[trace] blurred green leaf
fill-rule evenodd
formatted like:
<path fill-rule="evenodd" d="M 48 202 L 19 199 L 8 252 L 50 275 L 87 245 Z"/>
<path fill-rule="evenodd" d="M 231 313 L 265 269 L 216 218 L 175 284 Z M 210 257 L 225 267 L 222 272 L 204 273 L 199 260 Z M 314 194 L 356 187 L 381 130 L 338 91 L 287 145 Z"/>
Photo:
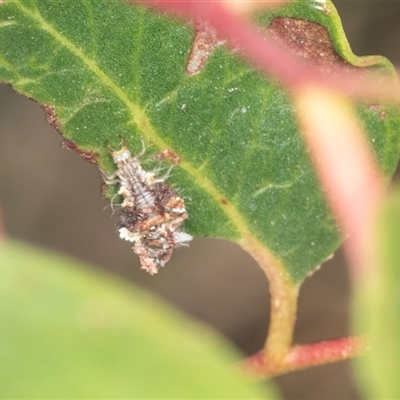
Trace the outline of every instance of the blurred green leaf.
<path fill-rule="evenodd" d="M 241 356 L 220 338 L 206 329 L 183 318 L 164 304 L 135 287 L 122 282 L 115 278 L 92 270 L 86 265 L 14 242 L 0 244 L 0 398 L 123 398 L 136 399 L 153 398 L 234 399 L 278 398 L 266 392 L 267 386 L 262 389 L 246 380 L 233 365 Z"/>
<path fill-rule="evenodd" d="M 371 268 L 370 273 L 360 283 L 358 287 L 355 320 L 357 331 L 367 332 L 367 343 L 370 349 L 366 356 L 357 361 L 357 366 L 365 397 L 371 399 L 400 399 L 400 383 L 399 379 L 400 357 L 400 248 L 399 244 L 400 234 L 400 187 L 390 195 L 382 211 L 376 232 L 377 246 L 377 257 Z"/>
<path fill-rule="evenodd" d="M 101 169 L 109 173 L 114 170 L 109 148 L 119 149 L 124 141 L 134 154 L 140 151 L 142 137 L 147 145 L 147 157 L 143 157 L 144 167 L 152 169 L 151 155 L 166 148 L 172 149 L 181 159 L 180 165 L 175 167 L 169 182 L 177 187 L 185 198 L 189 217 L 185 230 L 194 235 L 225 238 L 237 241 L 249 234 L 260 240 L 285 268 L 293 281 L 300 281 L 336 249 L 340 241 L 337 228 L 326 204 L 297 125 L 295 111 L 286 92 L 273 81 L 263 77 L 224 46 L 216 48 L 200 74 L 192 76 L 185 75 L 185 67 L 193 39 L 193 27 L 140 7 L 112 0 L 7 0 L 0 4 L 0 80 L 11 83 L 16 90 L 47 106 L 47 112 L 64 136 L 84 151 L 92 151 Z M 259 14 L 258 22 L 267 27 L 274 18 L 281 16 L 298 20 L 302 19 L 325 26 L 332 38 L 336 52 L 351 64 L 366 66 L 393 74 L 393 67 L 384 58 L 357 58 L 351 52 L 332 4 L 328 0 L 329 14 L 315 8 L 320 2 L 298 0 L 281 9 Z M 358 109 L 383 170 L 388 177 L 394 172 L 399 153 L 400 116 L 398 111 L 386 106 L 359 104 Z M 113 187 L 108 193 L 109 198 L 116 192 Z"/>

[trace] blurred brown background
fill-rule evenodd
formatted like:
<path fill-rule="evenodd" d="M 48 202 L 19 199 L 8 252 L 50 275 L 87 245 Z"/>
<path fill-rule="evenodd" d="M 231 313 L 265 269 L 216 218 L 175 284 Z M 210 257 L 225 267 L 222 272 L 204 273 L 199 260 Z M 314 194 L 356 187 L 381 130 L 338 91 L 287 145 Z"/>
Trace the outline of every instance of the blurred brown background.
<path fill-rule="evenodd" d="M 119 275 L 150 290 L 187 313 L 217 329 L 247 354 L 255 352 L 262 347 L 268 324 L 269 302 L 266 279 L 254 261 L 238 247 L 225 241 L 196 238 L 189 248 L 176 251 L 166 268 L 157 275 L 151 276 L 140 270 L 138 262 L 127 243 L 118 238 L 110 209 L 103 209 L 109 203 L 101 199 L 99 173 L 96 167 L 86 163 L 74 153 L 60 149 L 61 137 L 46 123 L 42 109 L 31 101 L 14 93 L 9 86 L 0 85 L 0 198 L 6 230 L 10 236 L 73 256 Z M 342 336 L 349 333 L 349 307 L 350 287 L 345 263 L 340 252 L 304 283 L 301 292 L 295 339 L 298 344 Z M 356 55 L 381 54 L 386 56 L 396 65 L 400 65 L 400 2 L 381 1 L 334 1 L 341 15 L 351 45 Z M 349 363 L 343 362 L 286 375 L 276 379 L 286 399 L 359 399 Z"/>

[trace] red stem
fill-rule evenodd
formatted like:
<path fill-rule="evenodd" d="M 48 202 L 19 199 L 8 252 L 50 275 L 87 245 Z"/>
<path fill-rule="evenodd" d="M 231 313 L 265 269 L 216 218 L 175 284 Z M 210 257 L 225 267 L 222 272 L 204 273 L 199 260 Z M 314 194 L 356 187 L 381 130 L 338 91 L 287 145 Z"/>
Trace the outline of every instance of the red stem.
<path fill-rule="evenodd" d="M 362 98 L 367 98 L 376 100 L 383 99 L 400 102 L 400 87 L 392 82 L 384 82 L 380 79 L 374 79 L 361 76 L 356 72 L 347 71 L 344 75 L 340 67 L 330 66 L 331 73 L 328 75 L 309 65 L 305 65 L 274 42 L 265 31 L 261 32 L 254 27 L 245 19 L 229 10 L 223 2 L 217 0 L 209 2 L 198 1 L 142 0 L 142 2 L 150 7 L 162 10 L 196 20 L 206 20 L 218 33 L 219 38 L 227 40 L 231 47 L 240 51 L 254 65 L 270 76 L 274 77 L 287 87 L 294 89 L 311 83 Z"/>
<path fill-rule="evenodd" d="M 362 126 L 353 111 L 350 102 L 338 94 L 327 91 L 322 88 L 311 86 L 298 91 L 293 96 L 298 114 L 300 125 L 307 143 L 322 185 L 325 189 L 327 199 L 341 226 L 343 235 L 349 237 L 345 244 L 346 253 L 354 280 L 358 280 L 368 272 L 366 266 L 370 264 L 373 246 L 373 232 L 376 215 L 384 195 L 385 182 L 377 162 L 370 147 L 366 141 Z"/>
<path fill-rule="evenodd" d="M 323 341 L 317 343 L 304 345 L 296 345 L 291 348 L 282 363 L 277 365 L 273 362 L 269 364 L 269 360 L 265 358 L 265 353 L 262 351 L 253 355 L 242 362 L 242 367 L 253 376 L 266 377 L 270 377 L 287 373 L 293 371 L 304 369 L 311 367 L 339 361 L 347 360 L 363 354 L 367 350 L 361 337 L 347 337 L 338 339 Z"/>

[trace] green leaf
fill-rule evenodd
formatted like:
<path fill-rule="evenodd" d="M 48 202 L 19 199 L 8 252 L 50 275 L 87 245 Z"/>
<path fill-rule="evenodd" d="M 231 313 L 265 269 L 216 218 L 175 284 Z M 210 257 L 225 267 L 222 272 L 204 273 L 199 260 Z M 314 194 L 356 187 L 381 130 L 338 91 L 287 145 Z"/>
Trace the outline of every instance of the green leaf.
<path fill-rule="evenodd" d="M 167 148 L 171 149 L 182 159 L 167 182 L 177 187 L 185 198 L 189 217 L 185 229 L 193 235 L 224 238 L 240 242 L 257 239 L 294 281 L 298 283 L 336 249 L 340 241 L 339 233 L 322 194 L 296 121 L 296 113 L 287 94 L 274 81 L 266 79 L 224 46 L 216 47 L 200 74 L 189 76 L 184 72 L 193 39 L 193 29 L 185 23 L 151 12 L 147 9 L 111 0 L 6 0 L 0 7 L 0 80 L 11 83 L 16 90 L 43 104 L 50 105 L 46 110 L 59 130 L 82 151 L 91 151 L 101 169 L 110 174 L 114 169 L 109 149 L 118 150 L 124 142 L 134 154 L 140 151 L 142 137 L 147 147 L 147 156 L 142 158 L 145 169 L 152 169 L 151 155 Z M 328 0 L 329 14 L 314 8 L 315 1 L 294 1 L 285 8 L 258 15 L 259 23 L 265 26 L 278 16 L 300 20 L 304 19 L 325 26 L 331 36 L 337 53 L 352 64 L 366 66 L 393 74 L 393 68 L 382 58 L 356 58 L 350 51 L 335 10 Z M 393 173 L 399 154 L 400 117 L 398 112 L 387 106 L 359 104 L 358 109 L 383 170 L 388 177 Z M 107 194 L 110 199 L 116 192 L 112 187 Z"/>
<path fill-rule="evenodd" d="M 367 341 L 369 349 L 367 356 L 360 359 L 357 364 L 360 380 L 366 398 L 373 399 L 400 399 L 399 367 L 400 363 L 400 249 L 399 245 L 400 231 L 400 188 L 399 187 L 389 196 L 381 213 L 376 234 L 376 244 L 377 256 L 371 260 L 372 264 L 369 271 L 357 288 L 357 300 L 354 317 L 357 331 L 368 332 Z"/>
<path fill-rule="evenodd" d="M 136 288 L 69 259 L 54 255 L 13 242 L 7 242 L 0 245 L 0 398 L 119 398 L 140 399 L 144 398 L 179 399 L 277 398 L 264 388 L 249 383 L 233 365 L 240 355 L 218 337 L 200 326 L 188 321 L 157 300 Z"/>

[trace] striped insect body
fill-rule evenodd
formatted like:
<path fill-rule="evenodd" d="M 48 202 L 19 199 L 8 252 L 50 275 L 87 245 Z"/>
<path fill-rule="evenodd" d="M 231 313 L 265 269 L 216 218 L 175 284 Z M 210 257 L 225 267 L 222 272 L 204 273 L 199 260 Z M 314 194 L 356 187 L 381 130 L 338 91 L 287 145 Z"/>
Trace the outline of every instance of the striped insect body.
<path fill-rule="evenodd" d="M 175 190 L 165 185 L 165 180 L 168 176 L 169 172 L 163 177 L 157 177 L 159 168 L 152 172 L 145 171 L 140 164 L 139 159 L 144 153 L 144 149 L 137 155 L 133 157 L 127 147 L 123 147 L 119 150 L 111 153 L 117 169 L 113 175 L 105 177 L 105 184 L 119 184 L 118 192 L 123 198 L 121 205 L 121 214 L 117 224 L 120 238 L 131 242 L 133 252 L 139 256 L 142 268 L 153 275 L 170 260 L 174 249 L 186 245 L 192 240 L 192 236 L 180 230 L 181 225 L 188 216 L 185 207 L 185 203 Z"/>

